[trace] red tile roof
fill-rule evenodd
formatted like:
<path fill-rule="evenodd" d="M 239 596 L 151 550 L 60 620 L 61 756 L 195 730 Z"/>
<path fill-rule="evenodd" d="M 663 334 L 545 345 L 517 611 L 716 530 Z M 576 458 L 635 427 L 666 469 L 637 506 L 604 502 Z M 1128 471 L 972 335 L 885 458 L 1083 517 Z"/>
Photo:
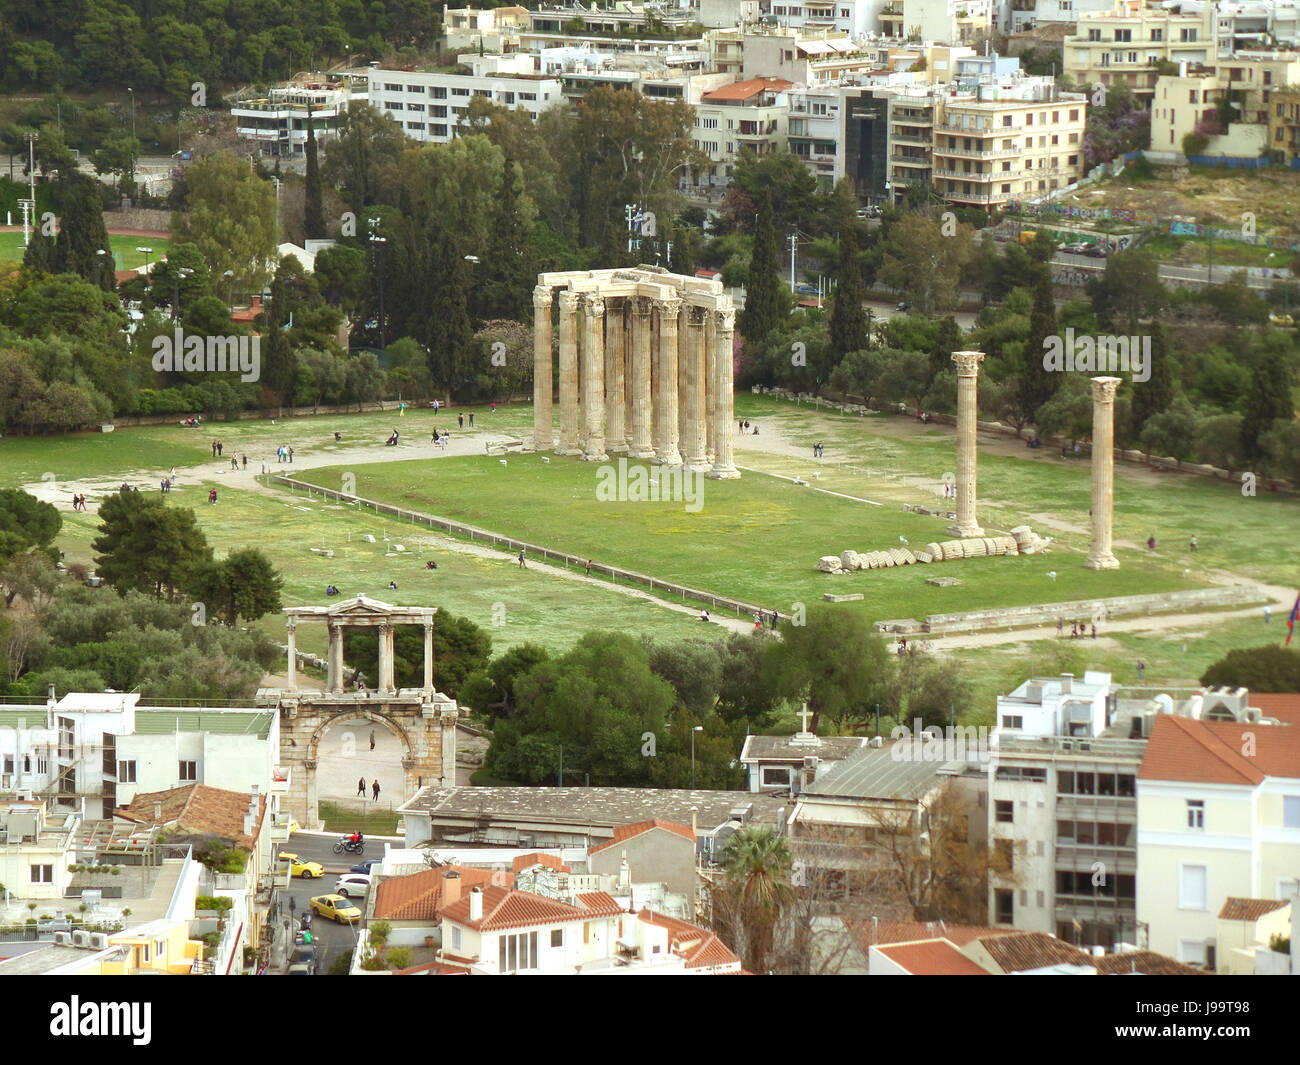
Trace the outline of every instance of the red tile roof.
<path fill-rule="evenodd" d="M 991 975 L 968 958 L 952 943 L 944 939 L 933 939 L 910 943 L 902 943 L 875 947 L 879 952 L 914 975 Z"/>
<path fill-rule="evenodd" d="M 1169 715 L 1159 715 L 1141 765 L 1139 779 L 1221 784 L 1256 785 L 1268 776 L 1300 778 L 1300 728 L 1286 725 L 1197 721 Z M 1250 756 L 1243 755 L 1242 750 L 1250 750 Z"/>
<path fill-rule="evenodd" d="M 1265 716 L 1277 718 L 1280 722 L 1294 726 L 1300 726 L 1300 693 L 1259 693 L 1251 692 L 1247 704 L 1264 711 Z"/>
<path fill-rule="evenodd" d="M 444 872 L 452 870 L 459 872 L 462 898 L 474 886 L 491 884 L 494 872 L 490 870 L 453 866 L 446 869 L 429 870 L 414 874 L 386 879 L 379 884 L 376 893 L 374 919 L 391 920 L 417 920 L 438 921 L 442 909 L 442 888 Z"/>
<path fill-rule="evenodd" d="M 1119 954 L 1113 954 L 1091 959 L 1100 975 L 1125 975 L 1134 973 L 1146 975 L 1211 975 L 1167 956 L 1149 951 L 1137 951 Z"/>
<path fill-rule="evenodd" d="M 1060 964 L 1091 965 L 1093 960 L 1091 955 L 1060 940 L 1048 933 L 1038 932 L 1014 932 L 1010 934 L 978 937 L 978 941 L 1004 973 L 1017 972 Z"/>
<path fill-rule="evenodd" d="M 200 783 L 194 783 L 162 791 L 137 794 L 129 804 L 114 811 L 114 816 L 132 822 L 151 825 L 175 825 L 179 832 L 192 835 L 211 834 L 230 841 L 237 847 L 250 850 L 259 831 L 267 808 L 266 795 L 259 796 L 259 812 L 251 835 L 244 832 L 244 817 L 250 806 L 251 794 L 214 788 Z"/>
<path fill-rule="evenodd" d="M 1288 902 L 1284 900 L 1276 900 L 1228 897 L 1218 915 L 1218 919 L 1225 920 L 1253 922 L 1270 913 L 1287 906 Z"/>
<path fill-rule="evenodd" d="M 741 959 L 713 932 L 644 908 L 637 916 L 641 922 L 668 929 L 669 949 L 686 960 L 685 968 L 689 970 L 723 965 L 739 967 Z"/>
<path fill-rule="evenodd" d="M 590 916 L 601 916 L 618 917 L 625 913 L 621 903 L 605 892 L 578 893 L 576 900 L 580 908 L 586 910 Z"/>
<path fill-rule="evenodd" d="M 570 867 L 562 863 L 559 857 L 539 852 L 515 857 L 512 861 L 512 871 L 516 874 L 539 865 L 558 871 L 571 872 Z"/>
<path fill-rule="evenodd" d="M 1010 930 L 1002 930 L 979 926 L 949 925 L 941 921 L 929 922 L 879 920 L 875 924 L 873 940 L 873 928 L 871 919 L 843 918 L 843 922 L 850 935 L 865 953 L 870 946 L 943 938 L 959 947 L 963 947 L 975 939 L 988 935 L 1011 934 Z"/>
<path fill-rule="evenodd" d="M 703 101 L 717 103 L 737 102 L 747 100 L 763 92 L 779 92 L 793 87 L 792 82 L 776 77 L 760 77 L 731 84 L 703 94 Z"/>
<path fill-rule="evenodd" d="M 625 825 L 615 826 L 613 830 L 613 838 L 589 849 L 589 853 L 596 853 L 656 828 L 665 830 L 681 836 L 694 844 L 696 840 L 695 832 L 688 826 L 655 819 Z"/>
<path fill-rule="evenodd" d="M 480 932 L 543 925 L 577 922 L 604 915 L 525 891 L 503 889 L 491 886 L 482 888 L 482 918 L 476 921 L 469 920 L 470 900 L 466 891 L 459 901 L 443 909 L 442 917 Z"/>

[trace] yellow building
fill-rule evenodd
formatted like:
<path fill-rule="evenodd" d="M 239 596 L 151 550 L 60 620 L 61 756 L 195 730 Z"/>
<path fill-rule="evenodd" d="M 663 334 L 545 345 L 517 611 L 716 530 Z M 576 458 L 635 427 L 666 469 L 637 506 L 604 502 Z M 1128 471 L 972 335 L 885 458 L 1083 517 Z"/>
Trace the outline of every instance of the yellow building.
<path fill-rule="evenodd" d="M 1300 155 L 1300 88 L 1287 88 L 1273 92 L 1269 104 L 1268 131 L 1268 148 L 1277 161 L 1288 163 Z"/>
<path fill-rule="evenodd" d="M 1212 970 L 1217 966 L 1219 914 L 1228 898 L 1289 900 L 1300 888 L 1300 729 L 1292 725 L 1198 720 L 1162 714 L 1157 718 L 1138 777 L 1138 924 L 1147 927 L 1151 949 Z"/>

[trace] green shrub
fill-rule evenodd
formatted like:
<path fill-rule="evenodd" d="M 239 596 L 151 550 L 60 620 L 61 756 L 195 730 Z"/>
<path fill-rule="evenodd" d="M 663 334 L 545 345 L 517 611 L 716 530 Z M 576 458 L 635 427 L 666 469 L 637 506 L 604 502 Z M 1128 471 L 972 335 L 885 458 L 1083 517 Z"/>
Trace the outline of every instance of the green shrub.
<path fill-rule="evenodd" d="M 214 910 L 223 913 L 229 910 L 233 905 L 233 898 L 228 896 L 204 896 L 196 896 L 195 903 L 196 910 Z"/>
<path fill-rule="evenodd" d="M 394 946 L 388 950 L 387 955 L 388 964 L 395 969 L 403 969 L 409 967 L 413 959 L 413 953 L 411 948 L 406 946 Z"/>
<path fill-rule="evenodd" d="M 385 959 L 383 951 L 379 950 L 368 953 L 361 963 L 361 969 L 368 971 L 384 971 L 387 967 L 387 963 Z"/>
<path fill-rule="evenodd" d="M 376 948 L 382 948 L 391 933 L 391 923 L 384 921 L 375 921 L 369 925 L 370 941 Z"/>
<path fill-rule="evenodd" d="M 332 962 L 328 971 L 328 975 L 347 975 L 350 970 L 352 961 L 353 951 L 350 949 Z"/>

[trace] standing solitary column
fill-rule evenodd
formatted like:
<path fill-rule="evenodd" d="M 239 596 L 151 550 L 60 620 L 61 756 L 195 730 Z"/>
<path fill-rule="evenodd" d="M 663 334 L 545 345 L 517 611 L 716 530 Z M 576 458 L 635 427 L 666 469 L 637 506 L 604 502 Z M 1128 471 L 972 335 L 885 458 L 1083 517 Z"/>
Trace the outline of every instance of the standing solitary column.
<path fill-rule="evenodd" d="M 286 686 L 288 690 L 296 690 L 296 626 L 292 621 L 287 628 L 287 645 L 288 657 L 287 680 Z"/>
<path fill-rule="evenodd" d="M 395 656 L 394 625 L 385 623 L 379 626 L 378 655 L 378 690 L 382 692 L 391 692 L 395 690 Z"/>
<path fill-rule="evenodd" d="M 549 450 L 553 443 L 552 408 L 552 296 L 550 287 L 539 285 L 534 288 L 534 450 Z"/>
<path fill-rule="evenodd" d="M 659 322 L 658 347 L 656 354 L 659 387 L 653 412 L 655 459 L 660 465 L 679 466 L 683 462 L 678 446 L 678 317 L 682 301 L 674 295 L 666 298 L 655 298 L 654 303 Z"/>
<path fill-rule="evenodd" d="M 976 351 L 954 351 L 951 357 L 957 367 L 958 378 L 957 455 L 956 489 L 957 495 L 957 521 L 948 530 L 950 534 L 961 537 L 983 536 L 983 529 L 978 525 L 976 515 L 977 475 L 977 380 L 980 364 L 985 358 L 984 353 Z"/>
<path fill-rule="evenodd" d="M 632 318 L 629 373 L 630 371 L 632 399 L 628 424 L 628 457 L 641 459 L 653 457 L 655 451 L 651 442 L 651 319 L 653 309 L 649 300 L 642 297 L 630 299 Z"/>
<path fill-rule="evenodd" d="M 556 454 L 565 455 L 578 454 L 579 415 L 577 329 L 578 295 L 565 289 L 559 296 L 559 372 L 560 434 L 559 444 L 555 449 Z"/>
<path fill-rule="evenodd" d="M 427 621 L 424 626 L 424 666 L 423 673 L 424 689 L 429 692 L 434 691 L 433 682 L 433 628 L 432 621 Z"/>
<path fill-rule="evenodd" d="M 330 623 L 328 627 L 327 674 L 327 685 L 331 693 L 338 694 L 342 692 L 343 684 L 343 633 L 341 625 Z"/>
<path fill-rule="evenodd" d="M 713 382 L 716 399 L 713 435 L 716 453 L 713 466 L 707 476 L 713 479 L 735 479 L 740 477 L 740 472 L 734 464 L 733 456 L 734 408 L 733 379 L 733 356 L 734 312 L 729 302 L 715 313 L 715 375 Z"/>
<path fill-rule="evenodd" d="M 1112 534 L 1114 499 L 1113 460 L 1114 438 L 1114 401 L 1121 379 L 1114 377 L 1097 377 L 1091 379 L 1093 404 L 1092 457 L 1091 477 L 1092 533 L 1090 549 L 1084 566 L 1097 570 L 1119 568 L 1119 562 L 1112 552 Z"/>
<path fill-rule="evenodd" d="M 683 442 L 684 462 L 689 469 L 704 472 L 708 467 L 705 452 L 706 445 L 704 391 L 704 362 L 705 312 L 703 308 L 688 307 L 686 342 L 684 346 L 687 360 L 684 369 L 686 392 L 685 422 L 686 434 Z"/>
<path fill-rule="evenodd" d="M 677 405 L 677 440 L 684 462 L 689 445 L 688 441 L 687 412 L 689 407 L 688 390 L 688 381 L 691 367 L 690 344 L 691 331 L 690 326 L 691 308 L 683 302 L 680 307 L 678 318 Z"/>
<path fill-rule="evenodd" d="M 717 311 L 706 311 L 703 340 L 704 348 L 704 367 L 703 386 L 705 393 L 704 413 L 706 429 L 705 455 L 707 463 L 711 466 L 716 462 L 716 416 L 717 397 L 716 376 L 717 342 L 716 331 Z"/>
<path fill-rule="evenodd" d="M 622 452 L 627 450 L 625 427 L 625 387 L 624 376 L 625 300 L 620 299 L 614 302 L 606 301 L 605 358 L 605 440 L 607 450 Z"/>
<path fill-rule="evenodd" d="M 605 461 L 608 457 L 605 448 L 604 423 L 605 406 L 604 355 L 605 301 L 599 294 L 583 295 L 582 394 L 582 434 L 583 446 L 582 457 L 584 461 Z"/>

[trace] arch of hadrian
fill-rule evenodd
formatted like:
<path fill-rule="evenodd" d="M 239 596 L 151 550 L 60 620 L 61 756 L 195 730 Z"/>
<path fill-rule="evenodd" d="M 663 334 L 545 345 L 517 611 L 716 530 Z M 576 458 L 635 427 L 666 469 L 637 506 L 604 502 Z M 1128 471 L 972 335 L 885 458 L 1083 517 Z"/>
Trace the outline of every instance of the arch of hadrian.
<path fill-rule="evenodd" d="M 421 785 L 455 784 L 457 702 L 433 688 L 433 631 L 436 607 L 400 607 L 359 596 L 328 606 L 286 608 L 288 664 L 285 688 L 261 688 L 257 694 L 257 705 L 276 708 L 280 716 L 280 766 L 292 770 L 286 804 L 308 827 L 319 822 L 317 773 L 321 744 L 331 725 L 339 721 L 361 719 L 394 733 L 402 747 L 403 788 L 400 798 L 391 782 L 385 781 L 386 798 L 396 806 L 413 796 Z M 374 687 L 365 691 L 346 691 L 343 640 L 347 628 L 378 628 L 378 676 Z M 324 691 L 298 688 L 296 638 L 299 624 L 324 623 L 328 630 L 327 677 Z M 419 625 L 424 631 L 423 684 L 417 688 L 396 688 L 394 635 L 396 625 Z"/>
<path fill-rule="evenodd" d="M 535 289 L 534 410 L 534 447 L 603 462 L 611 452 L 705 473 L 709 478 L 730 479 L 741 476 L 733 461 L 733 344 L 735 312 L 721 282 L 670 273 L 660 268 L 643 266 L 635 268 L 541 274 Z M 558 328 L 558 398 L 560 426 L 558 442 L 553 438 L 553 338 Z"/>

